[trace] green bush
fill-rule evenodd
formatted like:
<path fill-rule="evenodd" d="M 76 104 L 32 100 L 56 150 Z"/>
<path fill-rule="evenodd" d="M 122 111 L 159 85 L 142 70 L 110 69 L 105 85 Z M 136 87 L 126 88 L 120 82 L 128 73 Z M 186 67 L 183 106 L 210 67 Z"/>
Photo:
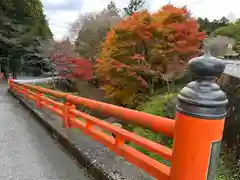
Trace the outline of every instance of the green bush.
<path fill-rule="evenodd" d="M 137 109 L 144 112 L 155 115 L 164 117 L 173 118 L 175 117 L 175 108 L 177 100 L 177 94 L 173 93 L 167 93 L 163 95 L 156 95 L 151 98 L 150 99 L 149 101 L 139 106 Z"/>
<path fill-rule="evenodd" d="M 138 110 L 151 114 L 164 117 L 173 118 L 174 118 L 175 114 L 175 109 L 177 97 L 177 94 L 173 93 L 167 93 L 163 95 L 156 95 L 149 99 L 149 101 L 143 104 L 137 108 Z M 139 135 L 153 141 L 171 148 L 172 147 L 173 139 L 152 131 L 152 130 L 145 128 L 133 125 L 129 125 L 126 129 L 131 131 L 138 135 Z M 167 165 L 170 165 L 170 163 L 157 155 L 146 150 L 134 144 L 130 143 L 130 147 L 131 146 L 141 152 L 155 159 L 160 162 L 161 162 Z"/>
<path fill-rule="evenodd" d="M 138 108 L 144 112 L 158 116 L 165 117 L 173 119 L 175 118 L 176 109 L 177 95 L 176 93 L 167 93 L 164 95 L 157 95 L 151 98 L 150 101 L 147 102 Z M 169 147 L 172 147 L 172 142 L 173 142 L 172 138 L 167 137 L 161 134 L 158 134 L 151 131 L 152 133 L 152 134 L 157 137 L 155 138 L 159 141 L 155 141 L 158 142 Z M 145 129 L 146 131 L 150 131 L 150 130 Z M 152 139 L 150 140 L 156 140 L 154 139 Z M 150 138 L 152 137 L 147 137 Z"/>

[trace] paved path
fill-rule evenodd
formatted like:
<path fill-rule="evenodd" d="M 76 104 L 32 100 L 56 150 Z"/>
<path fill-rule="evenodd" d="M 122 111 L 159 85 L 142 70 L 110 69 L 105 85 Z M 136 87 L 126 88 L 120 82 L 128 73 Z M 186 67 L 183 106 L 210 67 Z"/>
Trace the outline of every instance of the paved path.
<path fill-rule="evenodd" d="M 7 84 L 0 84 L 0 180 L 91 180 L 85 173 L 62 149 L 59 145 L 54 142 L 54 141 L 37 122 L 11 95 L 7 93 Z"/>

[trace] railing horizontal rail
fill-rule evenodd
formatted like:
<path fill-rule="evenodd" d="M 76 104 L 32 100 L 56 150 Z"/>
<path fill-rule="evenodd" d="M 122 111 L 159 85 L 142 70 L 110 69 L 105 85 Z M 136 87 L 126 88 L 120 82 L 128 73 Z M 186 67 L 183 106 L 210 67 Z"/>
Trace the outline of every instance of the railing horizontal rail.
<path fill-rule="evenodd" d="M 81 105 L 88 108 L 93 109 L 108 115 L 140 125 L 150 129 L 156 132 L 159 132 L 167 136 L 172 137 L 173 137 L 174 131 L 175 121 L 171 119 L 157 116 L 146 113 L 117 106 L 89 99 L 76 96 L 66 93 L 60 92 L 53 90 L 41 87 L 31 85 L 27 84 L 19 84 L 30 89 L 38 91 L 42 93 L 49 94 L 59 98 L 64 98 L 68 101 L 74 104 Z"/>
<path fill-rule="evenodd" d="M 41 98 L 43 101 L 39 103 L 42 105 L 53 112 L 57 113 L 58 115 L 62 117 L 63 115 L 62 108 L 63 110 L 64 104 L 57 102 L 51 99 L 45 97 L 41 97 Z M 20 85 L 13 85 L 13 88 L 18 91 L 22 93 L 26 96 L 26 97 L 32 99 L 30 100 L 36 101 L 37 99 L 37 93 L 29 91 L 28 90 L 28 94 L 24 94 L 24 93 L 25 93 L 23 89 L 22 89 Z M 25 85 L 21 86 L 24 87 L 24 86 Z"/>
<path fill-rule="evenodd" d="M 41 97 L 41 98 L 43 101 L 53 105 L 55 107 L 62 109 L 64 108 L 64 104 L 59 102 L 57 102 L 49 98 L 45 97 Z"/>
<path fill-rule="evenodd" d="M 88 108 L 97 110 L 101 112 L 118 118 L 124 120 L 141 125 L 145 127 L 149 128 L 154 131 L 159 132 L 171 137 L 173 136 L 174 130 L 175 121 L 174 120 L 162 117 L 156 116 L 146 113 L 121 107 L 93 100 L 75 96 L 71 95 L 66 96 L 66 100 L 74 104 L 78 104 Z"/>
<path fill-rule="evenodd" d="M 93 130 L 92 128 L 86 129 L 84 123 L 80 121 L 75 118 L 70 118 L 70 123 L 73 128 L 78 128 L 80 129 L 87 134 L 103 144 L 117 154 L 124 157 L 125 159 L 134 164 L 138 167 L 143 169 L 151 175 L 157 179 L 166 180 L 169 178 L 170 172 L 170 168 L 167 166 L 158 162 L 155 160 L 145 155 L 129 146 L 125 144 L 123 144 L 120 146 L 116 146 L 116 144 L 114 138 L 102 132 L 95 129 Z"/>
<path fill-rule="evenodd" d="M 29 95 L 34 96 L 36 97 L 37 95 L 37 93 L 30 91 L 28 91 L 26 95 L 29 96 Z"/>
<path fill-rule="evenodd" d="M 19 92 L 19 93 L 23 94 L 24 92 L 24 90 L 20 87 L 19 86 L 14 84 L 13 87 L 13 88 Z"/>
<path fill-rule="evenodd" d="M 34 101 L 36 100 L 36 97 L 32 95 L 28 95 L 28 99 L 29 98 Z"/>
<path fill-rule="evenodd" d="M 45 107 L 53 112 L 58 113 L 56 114 L 62 117 L 64 115 L 62 111 L 62 110 L 56 108 L 50 105 L 45 102 L 41 102 L 41 105 L 45 106 Z"/>
<path fill-rule="evenodd" d="M 25 87 L 26 87 L 32 90 L 35 90 L 42 93 L 46 94 L 50 94 L 58 98 L 62 98 L 67 97 L 65 96 L 69 94 L 65 93 L 49 89 L 37 86 L 26 84 L 22 84 L 18 83 L 16 84 L 23 85 Z"/>
<path fill-rule="evenodd" d="M 89 123 L 93 124 L 91 125 L 96 125 L 104 129 L 113 133 L 118 137 L 119 136 L 125 140 L 130 141 L 142 147 L 147 150 L 157 154 L 167 160 L 171 160 L 172 152 L 172 150 L 171 149 L 159 144 L 142 137 L 128 131 L 119 127 L 114 126 L 104 121 L 98 119 L 82 112 L 76 110 L 72 110 L 69 112 L 71 112 L 79 117 L 80 117 L 87 121 L 86 124 Z"/>

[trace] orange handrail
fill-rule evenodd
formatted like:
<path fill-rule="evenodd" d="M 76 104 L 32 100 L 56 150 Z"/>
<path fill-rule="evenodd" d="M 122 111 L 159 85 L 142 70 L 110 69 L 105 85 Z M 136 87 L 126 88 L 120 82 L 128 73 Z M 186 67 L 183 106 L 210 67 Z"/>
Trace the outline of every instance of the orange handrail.
<path fill-rule="evenodd" d="M 174 131 L 174 120 L 168 118 L 157 116 L 142 112 L 125 108 L 105 103 L 85 98 L 76 96 L 70 94 L 57 91 L 27 84 L 21 84 L 21 86 L 29 88 L 29 89 L 38 91 L 38 92 L 50 94 L 56 97 L 60 98 L 64 98 L 68 101 L 74 104 L 81 105 L 88 108 L 93 109 L 108 115 L 113 116 L 120 119 L 132 122 L 150 129 L 156 132 L 159 132 L 170 137 L 173 137 Z"/>
<path fill-rule="evenodd" d="M 79 117 L 80 117 L 86 120 L 87 122 L 88 123 L 99 126 L 100 127 L 115 134 L 117 137 L 120 136 L 126 140 L 130 141 L 154 153 L 159 154 L 159 155 L 167 160 L 171 160 L 172 153 L 171 149 L 154 142 L 130 132 L 124 129 L 117 127 L 114 126 L 104 121 L 102 121 L 96 118 L 82 112 L 75 110 L 70 110 L 70 112 L 71 112 Z"/>
<path fill-rule="evenodd" d="M 174 132 L 174 120 L 162 117 L 156 116 L 146 113 L 121 107 L 101 102 L 81 97 L 77 97 L 72 95 L 67 95 L 69 96 L 66 96 L 67 101 L 72 102 L 70 103 L 82 105 L 91 109 L 94 109 L 106 114 L 113 116 L 120 119 L 132 122 L 145 127 L 149 128 L 154 131 L 162 133 L 168 136 L 172 137 Z"/>
<path fill-rule="evenodd" d="M 93 128 L 93 126 L 98 125 L 103 122 L 100 120 L 95 120 L 99 123 L 94 123 L 91 121 L 89 121 L 90 118 L 87 119 L 87 123 L 82 123 L 79 119 L 73 118 L 69 118 L 70 127 L 74 128 L 78 128 L 94 139 L 100 142 L 117 154 L 123 157 L 130 162 L 134 164 L 138 167 L 141 168 L 154 177 L 158 179 L 168 179 L 170 172 L 170 168 L 165 165 L 160 163 L 153 159 L 125 144 L 125 140 L 129 140 L 138 144 L 142 144 L 141 148 L 142 147 L 151 151 L 166 159 L 171 159 L 171 150 L 159 144 L 150 141 L 145 138 L 138 136 L 133 133 L 127 132 L 130 134 L 124 136 L 121 130 L 114 126 L 108 123 L 108 125 L 106 126 L 102 124 L 101 126 L 105 129 L 110 129 L 114 132 L 119 132 L 115 139 L 111 136 L 104 133 L 96 128 Z M 160 152 L 159 154 L 155 152 Z"/>
<path fill-rule="evenodd" d="M 35 90 L 42 93 L 47 94 L 51 94 L 51 95 L 56 97 L 58 98 L 62 98 L 67 97 L 65 96 L 69 94 L 65 93 L 49 89 L 37 86 L 26 84 L 14 83 L 24 87 L 28 88 L 32 90 Z"/>
<path fill-rule="evenodd" d="M 126 140 L 137 145 L 153 153 L 158 155 L 167 160 L 171 161 L 172 155 L 172 150 L 162 145 L 137 135 L 119 127 L 117 127 L 111 124 L 77 110 L 73 104 L 80 104 L 92 109 L 99 110 L 100 112 L 107 113 L 106 108 L 113 112 L 107 114 L 132 122 L 134 122 L 147 127 L 151 127 L 151 123 L 157 123 L 159 121 L 164 124 L 164 121 L 167 121 L 167 125 L 163 126 L 165 128 L 154 128 L 158 132 L 165 129 L 174 127 L 174 121 L 166 118 L 163 118 L 140 112 L 104 103 L 100 103 L 96 101 L 84 98 L 80 98 L 69 94 L 56 91 L 36 86 L 16 83 L 17 82 L 10 81 L 10 87 L 17 92 L 23 95 L 30 100 L 36 101 L 37 107 L 44 107 L 62 117 L 64 120 L 65 127 L 72 128 L 78 128 L 94 139 L 100 142 L 117 154 L 121 156 L 138 167 L 141 168 L 154 177 L 158 179 L 167 180 L 170 175 L 170 167 L 163 164 L 134 149 L 125 143 Z M 65 104 L 57 102 L 47 97 L 41 96 L 46 93 L 56 97 L 63 98 L 67 101 Z M 100 129 L 103 129 L 115 135 L 115 138 L 111 135 L 105 133 Z M 173 129 L 169 131 L 165 130 L 165 134 L 172 135 Z M 129 114 L 129 118 L 126 114 L 121 115 L 124 111 Z M 150 123 L 143 123 L 144 119 L 150 122 Z M 135 119 L 139 118 L 139 122 L 131 119 Z M 119 107 L 119 112 L 116 111 Z M 155 125 L 159 127 L 161 125 Z"/>

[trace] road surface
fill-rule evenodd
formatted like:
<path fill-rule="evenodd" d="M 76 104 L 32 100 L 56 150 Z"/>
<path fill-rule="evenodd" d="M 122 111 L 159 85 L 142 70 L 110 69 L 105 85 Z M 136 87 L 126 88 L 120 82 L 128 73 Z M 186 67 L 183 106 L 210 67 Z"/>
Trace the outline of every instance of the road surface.
<path fill-rule="evenodd" d="M 90 180 L 83 169 L 73 161 L 51 137 L 47 133 L 42 126 L 38 124 L 36 120 L 9 94 L 7 92 L 7 84 L 0 83 L 0 155 L 0 180 Z"/>

